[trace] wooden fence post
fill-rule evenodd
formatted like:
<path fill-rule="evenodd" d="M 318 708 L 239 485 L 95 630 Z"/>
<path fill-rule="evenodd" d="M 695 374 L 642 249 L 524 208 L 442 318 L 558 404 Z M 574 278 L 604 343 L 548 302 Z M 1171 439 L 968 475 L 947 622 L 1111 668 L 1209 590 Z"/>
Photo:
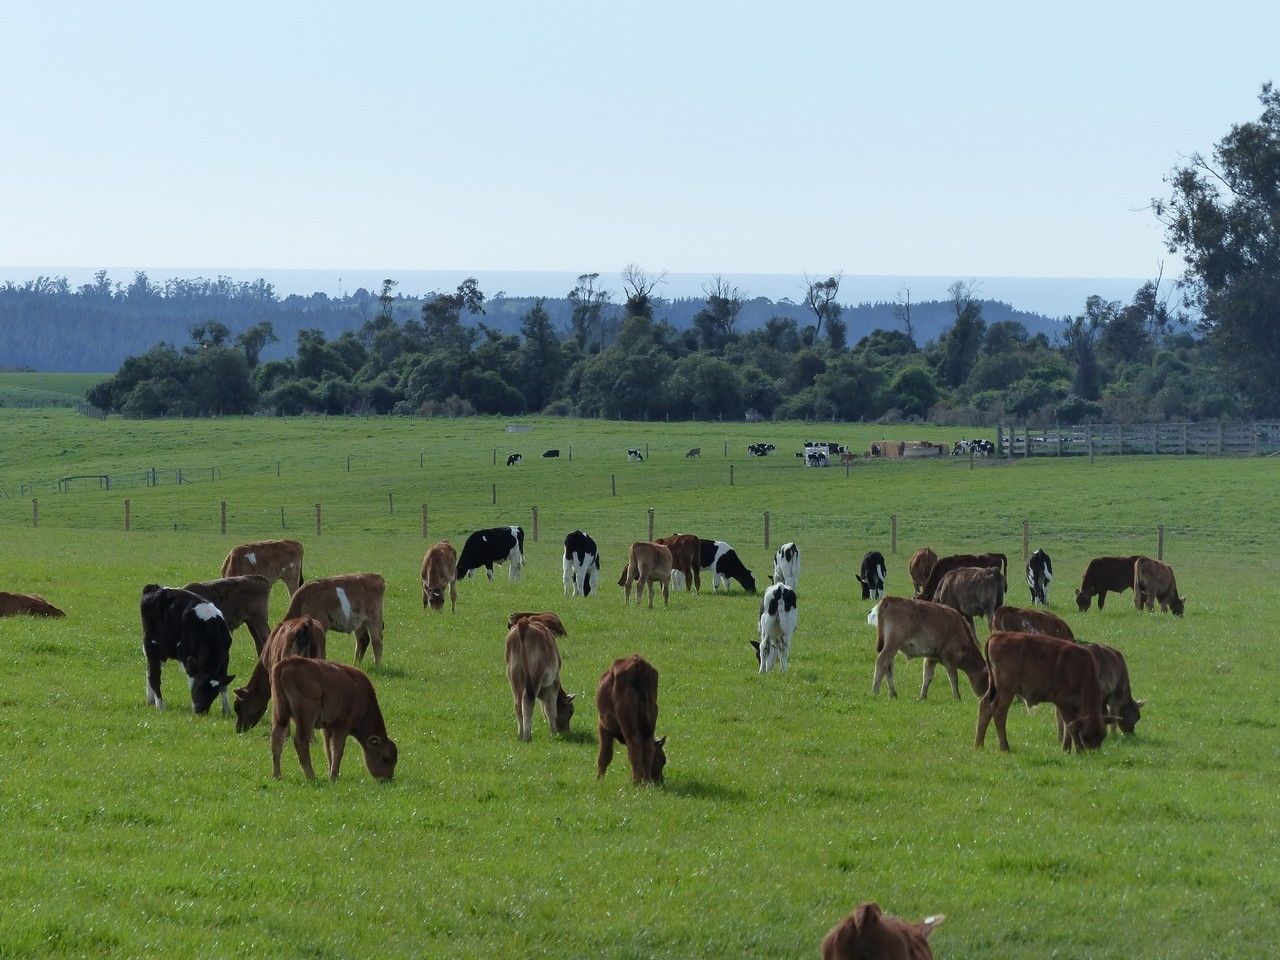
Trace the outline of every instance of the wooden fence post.
<path fill-rule="evenodd" d="M 39 518 L 38 499 L 32 499 L 32 524 L 33 528 L 38 528 L 39 524 Z"/>
<path fill-rule="evenodd" d="M 225 535 L 227 531 L 227 505 L 225 501 L 220 502 L 220 534 Z"/>
<path fill-rule="evenodd" d="M 491 485 L 491 504 L 496 505 L 496 482 Z"/>
<path fill-rule="evenodd" d="M 767 552 L 770 547 L 770 511 L 764 511 L 763 516 L 764 544 L 764 548 Z"/>
<path fill-rule="evenodd" d="M 1185 422 L 1180 425 L 1180 452 L 1183 456 L 1187 455 L 1188 451 L 1187 439 L 1188 435 L 1187 425 Z"/>
<path fill-rule="evenodd" d="M 970 470 L 974 470 L 975 457 L 975 453 L 973 444 L 970 444 L 969 449 L 969 464 Z"/>
<path fill-rule="evenodd" d="M 1025 429 L 1025 443 L 1024 458 L 1030 458 L 1032 454 L 1031 431 L 1029 425 Z"/>
<path fill-rule="evenodd" d="M 277 469 L 276 473 L 278 479 L 281 475 L 281 463 L 277 460 Z"/>
<path fill-rule="evenodd" d="M 997 424 L 996 455 L 998 457 L 1003 455 L 1003 447 L 1004 441 L 1003 424 Z"/>
<path fill-rule="evenodd" d="M 1123 425 L 1117 425 L 1118 451 L 1118 455 L 1124 456 L 1124 429 Z"/>
<path fill-rule="evenodd" d="M 1221 456 L 1223 452 L 1223 430 L 1221 420 L 1217 421 L 1216 438 L 1216 455 Z"/>
<path fill-rule="evenodd" d="M 655 509 L 651 507 L 647 510 L 648 526 L 648 539 L 651 543 L 654 539 L 655 519 Z"/>
<path fill-rule="evenodd" d="M 1089 461 L 1091 465 L 1094 463 L 1094 441 L 1092 424 L 1086 424 L 1086 438 Z"/>
<path fill-rule="evenodd" d="M 725 440 L 724 443 L 724 457 L 727 458 L 728 453 L 727 449 L 728 445 L 727 440 Z"/>
<path fill-rule="evenodd" d="M 1252 455 L 1258 456 L 1260 451 L 1259 442 L 1259 438 L 1257 422 L 1253 421 L 1251 425 Z"/>
<path fill-rule="evenodd" d="M 1165 537 L 1165 527 L 1163 524 L 1159 524 L 1157 528 L 1157 560 L 1163 560 L 1164 545 Z"/>
<path fill-rule="evenodd" d="M 131 503 L 129 499 L 124 499 L 124 529 L 126 533 L 130 530 L 131 522 Z"/>
<path fill-rule="evenodd" d="M 321 534 L 322 514 L 321 504 L 317 503 L 315 506 L 315 533 L 318 538 Z"/>
<path fill-rule="evenodd" d="M 1023 557 L 1024 563 L 1029 557 L 1029 520 L 1024 519 L 1022 522 L 1022 543 Z"/>
<path fill-rule="evenodd" d="M 428 531 L 429 527 L 429 521 L 428 508 L 427 504 L 421 504 L 421 532 L 423 539 L 427 539 L 429 535 Z"/>
<path fill-rule="evenodd" d="M 286 525 L 285 510 L 284 506 L 280 506 L 280 515 L 281 529 L 284 530 L 286 529 Z"/>
<path fill-rule="evenodd" d="M 649 458 L 649 445 L 646 441 L 645 448 L 645 460 L 647 461 Z"/>
<path fill-rule="evenodd" d="M 394 515 L 394 509 L 393 492 L 389 491 L 388 494 L 388 499 L 389 515 Z"/>
<path fill-rule="evenodd" d="M 731 463 L 729 466 L 729 485 L 732 486 L 734 485 L 734 465 Z"/>
<path fill-rule="evenodd" d="M 424 469 L 425 459 L 425 452 L 420 450 L 420 469 Z"/>
<path fill-rule="evenodd" d="M 568 449 L 568 462 L 572 464 L 573 458 L 573 448 L 571 444 Z"/>
<path fill-rule="evenodd" d="M 616 497 L 616 475 L 611 474 L 611 496 Z"/>
<path fill-rule="evenodd" d="M 350 473 L 351 469 L 351 462 L 352 458 L 351 455 L 348 455 L 346 461 L 346 472 Z"/>
<path fill-rule="evenodd" d="M 496 466 L 496 455 L 497 453 L 496 448 L 494 448 L 492 454 L 493 465 Z"/>
<path fill-rule="evenodd" d="M 532 538 L 533 542 L 537 542 L 539 538 L 538 507 L 536 506 L 532 506 L 531 511 L 532 517 L 531 515 Z"/>
<path fill-rule="evenodd" d="M 216 467 L 210 467 L 211 477 L 211 482 L 216 481 Z M 109 477 L 108 479 L 108 485 L 109 483 Z"/>
<path fill-rule="evenodd" d="M 891 555 L 897 555 L 897 515 L 891 515 L 890 520 L 890 529 Z"/>

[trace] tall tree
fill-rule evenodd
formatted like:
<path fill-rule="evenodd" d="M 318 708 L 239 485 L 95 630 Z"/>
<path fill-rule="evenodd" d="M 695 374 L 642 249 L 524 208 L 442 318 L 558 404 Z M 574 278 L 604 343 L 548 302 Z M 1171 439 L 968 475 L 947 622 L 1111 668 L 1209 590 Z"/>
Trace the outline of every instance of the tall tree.
<path fill-rule="evenodd" d="M 389 321 L 393 321 L 393 307 L 396 297 L 394 289 L 399 283 L 392 279 L 383 279 L 381 290 L 377 298 L 379 303 L 379 317 Z"/>
<path fill-rule="evenodd" d="M 745 297 L 742 291 L 717 274 L 712 280 L 702 286 L 707 305 L 695 314 L 692 321 L 706 350 L 718 350 L 735 335 L 735 325 L 745 303 Z"/>
<path fill-rule="evenodd" d="M 982 306 L 972 283 L 957 281 L 948 288 L 952 301 L 955 317 L 952 327 L 940 338 L 939 344 L 942 349 L 938 372 L 944 385 L 954 388 L 964 384 L 978 356 L 986 331 L 986 324 L 982 317 Z"/>
<path fill-rule="evenodd" d="M 466 278 L 452 294 L 438 294 L 424 304 L 421 309 L 422 320 L 426 336 L 434 345 L 448 347 L 469 346 L 473 339 L 472 332 L 465 329 L 462 322 L 464 312 L 471 315 L 484 314 L 484 297 L 475 278 Z"/>
<path fill-rule="evenodd" d="M 272 323 L 268 321 L 263 321 L 244 331 L 235 338 L 235 343 L 244 353 L 248 365 L 250 369 L 256 368 L 260 361 L 261 352 L 267 345 L 279 342 L 279 337 L 275 334 Z"/>
<path fill-rule="evenodd" d="M 576 285 L 567 296 L 572 309 L 571 318 L 571 331 L 579 346 L 586 349 L 592 345 L 601 346 L 603 335 L 603 313 L 610 300 L 609 292 L 596 286 L 600 273 L 587 273 L 578 276 Z"/>
<path fill-rule="evenodd" d="M 521 332 L 523 340 L 518 361 L 519 386 L 531 410 L 538 411 L 555 397 L 566 366 L 562 347 L 545 306 L 545 298 L 536 298 L 533 307 L 521 317 Z"/>
<path fill-rule="evenodd" d="M 843 274 L 838 273 L 824 280 L 806 277 L 806 291 L 804 303 L 815 314 L 816 322 L 812 336 L 807 338 L 810 345 L 815 344 L 820 336 L 824 320 L 830 325 L 833 320 L 839 320 L 841 309 L 840 303 L 836 302 Z"/>
<path fill-rule="evenodd" d="M 633 263 L 625 267 L 622 274 L 622 280 L 626 296 L 624 308 L 627 317 L 641 317 L 652 318 L 653 302 L 653 291 L 660 284 L 664 282 L 667 275 L 665 271 L 659 274 L 650 274 L 638 265 Z"/>

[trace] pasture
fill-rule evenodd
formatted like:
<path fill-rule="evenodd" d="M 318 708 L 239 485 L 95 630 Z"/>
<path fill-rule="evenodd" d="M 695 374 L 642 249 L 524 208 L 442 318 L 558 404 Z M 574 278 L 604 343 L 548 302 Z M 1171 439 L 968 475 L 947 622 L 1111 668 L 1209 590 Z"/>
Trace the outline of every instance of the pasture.
<path fill-rule="evenodd" d="M 66 411 L 0 411 L 0 489 L 76 474 L 120 474 L 184 465 L 198 483 L 40 494 L 40 527 L 32 530 L 30 498 L 0 498 L 0 588 L 40 593 L 69 612 L 65 621 L 0 620 L 7 665 L 0 700 L 5 745 L 0 807 L 7 834 L 0 870 L 0 957 L 99 956 L 814 957 L 822 934 L 862 899 L 909 918 L 947 914 L 931 941 L 938 958 L 1223 958 L 1267 955 L 1280 932 L 1274 833 L 1280 741 L 1275 534 L 1280 515 L 1276 460 L 1145 457 L 979 465 L 946 461 L 806 470 L 790 455 L 807 436 L 864 449 L 873 438 L 954 439 L 975 430 L 787 424 L 628 424 L 535 418 L 531 434 L 505 434 L 502 420 L 325 419 L 95 422 Z M 386 662 L 372 676 L 401 760 L 393 783 L 374 783 L 351 744 L 339 783 L 306 784 L 289 748 L 281 783 L 270 780 L 269 722 L 239 737 L 232 718 L 191 716 L 180 667 L 165 666 L 166 713 L 145 708 L 138 602 L 141 585 L 214 578 L 230 545 L 284 534 L 304 542 L 306 578 L 368 569 L 387 577 Z M 1010 602 L 1026 605 L 1021 521 L 1055 561 L 1051 605 L 1083 639 L 1111 643 L 1127 655 L 1136 696 L 1148 699 L 1135 738 L 1110 737 L 1098 753 L 1065 756 L 1055 744 L 1051 708 L 1010 712 L 1011 754 L 974 750 L 975 695 L 952 701 L 944 679 L 918 702 L 920 661 L 898 662 L 899 700 L 870 696 L 875 641 L 853 576 L 864 550 L 886 553 L 890 594 L 910 595 L 905 563 L 916 546 L 1010 554 Z M 748 641 L 757 636 L 758 597 L 673 593 L 670 609 L 624 609 L 616 581 L 629 541 L 644 537 L 649 506 L 659 535 L 681 530 L 731 541 L 763 587 L 771 570 L 760 514 L 771 511 L 771 542 L 800 544 L 799 617 L 788 674 L 759 676 Z M 639 651 L 660 670 L 658 735 L 669 735 L 665 788 L 633 789 L 623 756 L 596 782 L 593 689 L 611 659 Z M 502 658 L 505 617 L 513 609 L 556 609 L 565 621 L 563 684 L 580 695 L 570 737 L 553 742 L 539 712 L 530 744 L 519 743 Z M 463 581 L 456 615 L 422 611 L 418 567 L 427 544 L 507 522 L 526 526 L 525 578 Z M 1076 613 L 1071 591 L 1092 555 L 1154 551 L 1157 523 L 1187 602 L 1187 618 L 1135 613 L 1131 594 L 1110 597 L 1105 612 Z M 600 597 L 561 597 L 560 542 L 576 526 L 595 536 L 604 557 Z M 230 671 L 244 682 L 254 663 L 252 640 L 237 632 Z M 749 461 L 744 447 L 755 439 L 778 444 L 773 457 Z M 329 656 L 351 662 L 351 638 L 330 633 Z M 889 555 L 889 515 L 898 515 L 898 556 Z M 626 463 L 626 448 L 649 444 L 647 462 Z M 540 540 L 532 542 L 529 508 L 539 506 Z M 420 536 L 422 503 L 430 506 L 430 540 Z M 133 530 L 122 532 L 123 499 L 131 499 Z M 228 502 L 228 534 L 218 533 L 219 502 Z M 314 504 L 324 504 L 323 534 L 314 535 Z M 273 616 L 288 603 L 277 585 Z"/>
<path fill-rule="evenodd" d="M 106 374 L 88 373 L 55 373 L 0 371 L 0 405 L 26 407 L 55 406 L 71 406 L 77 401 L 84 400 L 86 392 L 107 376 Z"/>

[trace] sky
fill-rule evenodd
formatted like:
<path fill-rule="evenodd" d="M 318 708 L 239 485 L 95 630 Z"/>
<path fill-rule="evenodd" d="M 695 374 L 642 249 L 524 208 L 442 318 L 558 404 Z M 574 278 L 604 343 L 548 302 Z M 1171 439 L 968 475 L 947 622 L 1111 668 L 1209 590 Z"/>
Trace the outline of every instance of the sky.
<path fill-rule="evenodd" d="M 0 87 L 7 92 L 0 136 L 0 261 L 7 275 L 37 266 L 88 269 L 117 263 L 170 270 L 459 271 L 615 272 L 629 262 L 675 274 L 845 274 L 859 276 L 1142 278 L 1177 269 L 1147 204 L 1166 190 L 1161 178 L 1186 153 L 1209 150 L 1233 123 L 1257 118 L 1259 85 L 1280 78 L 1280 3 L 1099 3 L 581 3 L 59 3 L 0 6 Z"/>

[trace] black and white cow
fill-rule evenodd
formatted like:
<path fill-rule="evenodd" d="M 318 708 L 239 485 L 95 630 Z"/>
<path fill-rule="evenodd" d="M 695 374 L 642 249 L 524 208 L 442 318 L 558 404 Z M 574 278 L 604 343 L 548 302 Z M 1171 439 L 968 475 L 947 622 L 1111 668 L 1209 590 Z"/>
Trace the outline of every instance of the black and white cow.
<path fill-rule="evenodd" d="M 227 674 L 232 639 L 225 618 L 213 603 L 189 591 L 149 584 L 143 588 L 140 609 L 143 631 L 143 650 L 147 665 L 146 699 L 148 705 L 165 708 L 161 693 L 161 665 L 166 660 L 177 660 L 187 673 L 194 713 L 205 714 L 215 699 L 221 697 L 224 715 L 231 713 L 227 691 L 234 677 Z"/>
<path fill-rule="evenodd" d="M 760 641 L 750 641 L 756 652 L 760 673 L 765 673 L 776 663 L 782 673 L 787 671 L 790 646 L 798 618 L 798 599 L 795 590 L 783 583 L 778 583 L 767 588 L 762 598 L 759 624 L 760 630 Z"/>
<path fill-rule="evenodd" d="M 560 458 L 560 449 L 549 449 L 541 455 L 543 459 Z"/>
<path fill-rule="evenodd" d="M 1027 563 L 1027 580 L 1030 590 L 1032 603 L 1037 603 L 1048 606 L 1049 586 L 1053 578 L 1052 564 L 1049 555 L 1041 549 L 1037 549 L 1029 557 Z"/>
<path fill-rule="evenodd" d="M 887 570 L 885 558 L 880 551 L 869 551 L 863 557 L 860 573 L 856 576 L 862 588 L 862 599 L 881 599 L 884 595 L 884 587 Z"/>
<path fill-rule="evenodd" d="M 968 455 L 971 449 L 975 456 L 982 457 L 990 457 L 994 455 L 995 447 L 993 441 L 982 439 L 969 440 L 964 439 L 954 442 L 952 456 Z"/>
<path fill-rule="evenodd" d="M 748 593 L 755 594 L 757 590 L 754 577 L 741 561 L 733 548 L 727 542 L 699 539 L 699 561 L 702 572 L 710 569 L 713 573 L 713 592 L 723 585 L 727 591 L 731 579 L 737 581 Z"/>
<path fill-rule="evenodd" d="M 782 545 L 774 555 L 773 583 L 783 583 L 795 590 L 798 586 L 798 577 L 800 565 L 800 553 L 797 546 L 794 542 L 789 542 Z"/>
<path fill-rule="evenodd" d="M 818 449 L 830 456 L 834 456 L 848 452 L 848 446 L 832 442 L 825 442 L 805 441 L 804 445 L 806 450 L 813 449 Z"/>
<path fill-rule="evenodd" d="M 563 572 L 564 594 L 571 596 L 579 595 L 587 598 L 595 591 L 599 578 L 601 565 L 597 545 L 591 536 L 579 530 L 575 530 L 566 536 L 564 543 Z"/>
<path fill-rule="evenodd" d="M 456 576 L 458 580 L 471 576 L 474 571 L 483 566 L 489 581 L 493 581 L 493 567 L 495 563 L 510 562 L 509 577 L 512 582 L 519 581 L 523 562 L 524 531 L 520 526 L 506 526 L 475 531 L 467 539 L 458 560 Z"/>
<path fill-rule="evenodd" d="M 761 457 L 766 456 L 777 448 L 771 443 L 751 443 L 747 448 L 749 456 L 756 457 Z"/>
<path fill-rule="evenodd" d="M 508 467 L 522 462 L 523 458 L 521 454 L 513 453 L 508 456 L 506 463 Z"/>
<path fill-rule="evenodd" d="M 634 448 L 630 448 L 627 455 L 630 462 L 642 462 L 644 458 L 640 450 Z"/>
<path fill-rule="evenodd" d="M 812 447 L 806 447 L 803 455 L 797 454 L 797 456 L 803 456 L 805 466 L 810 467 L 828 467 L 830 464 L 829 455 L 825 446 L 816 446 Z"/>

